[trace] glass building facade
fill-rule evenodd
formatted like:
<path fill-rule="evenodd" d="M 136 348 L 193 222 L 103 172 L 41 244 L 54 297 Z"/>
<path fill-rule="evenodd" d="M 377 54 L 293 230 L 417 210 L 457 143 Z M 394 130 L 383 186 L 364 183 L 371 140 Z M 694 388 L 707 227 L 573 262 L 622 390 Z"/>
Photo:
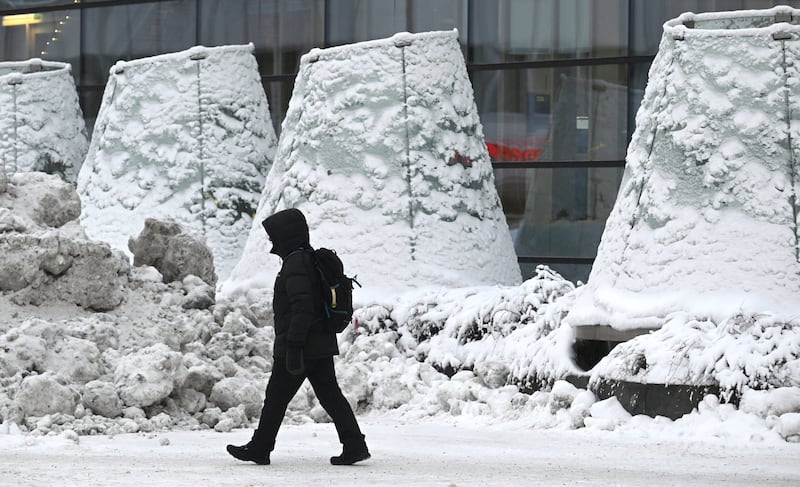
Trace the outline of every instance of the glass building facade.
<path fill-rule="evenodd" d="M 125 0 L 0 0 L 0 61 L 24 60 L 34 57 L 71 63 L 87 125 L 91 130 L 111 66 L 118 60 L 128 60 L 183 50 L 196 45 L 253 44 L 277 133 L 287 108 L 301 55 L 314 47 L 326 47 L 386 37 L 402 31 L 416 32 L 457 29 L 473 86 L 499 191 L 525 279 L 531 276 L 537 264 L 545 263 L 572 280 L 586 280 L 621 179 L 627 145 L 634 128 L 634 118 L 645 88 L 649 66 L 658 49 L 663 23 L 681 13 L 768 8 L 777 5 L 800 7 L 800 1 L 728 0 Z"/>

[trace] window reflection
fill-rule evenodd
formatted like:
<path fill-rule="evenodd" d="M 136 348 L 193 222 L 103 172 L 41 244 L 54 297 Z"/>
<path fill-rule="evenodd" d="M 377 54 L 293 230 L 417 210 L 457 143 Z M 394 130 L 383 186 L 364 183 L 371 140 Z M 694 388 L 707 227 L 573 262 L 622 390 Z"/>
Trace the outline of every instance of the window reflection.
<path fill-rule="evenodd" d="M 253 42 L 255 46 L 255 54 L 262 75 L 283 74 L 292 74 L 296 73 L 300 57 L 313 47 L 324 47 L 324 0 L 296 0 L 292 1 L 266 0 L 203 0 L 201 4 L 201 26 L 200 35 L 201 43 L 205 45 L 243 44 Z"/>
<path fill-rule="evenodd" d="M 623 160 L 628 140 L 628 105 L 630 97 L 639 96 L 627 87 L 627 65 L 598 65 L 553 68 L 477 71 L 472 74 L 475 95 L 490 156 L 494 162 L 591 161 Z"/>
<path fill-rule="evenodd" d="M 188 49 L 196 44 L 196 0 L 176 0 L 154 3 L 125 5 L 110 7 L 84 9 L 84 20 L 92 28 L 84 30 L 84 72 L 85 82 L 89 84 L 105 84 L 110 67 L 118 60 L 129 60 Z"/>
<path fill-rule="evenodd" d="M 277 136 L 280 134 L 281 122 L 285 118 L 294 85 L 294 81 L 268 81 L 263 83 L 270 107 L 270 113 L 272 118 L 273 126 Z"/>
<path fill-rule="evenodd" d="M 329 45 L 338 45 L 388 37 L 398 32 L 408 31 L 416 33 L 425 31 L 459 29 L 460 38 L 466 39 L 466 0 L 329 0 L 327 14 L 327 41 Z"/>
<path fill-rule="evenodd" d="M 497 188 L 514 242 L 517 255 L 588 257 L 594 257 L 605 222 L 613 206 L 624 168 L 620 167 L 608 168 L 561 168 L 555 169 L 533 168 L 495 168 L 495 179 Z"/>
<path fill-rule="evenodd" d="M 568 58 L 620 56 L 627 54 L 627 20 L 628 0 L 501 0 L 494 2 L 471 0 L 470 4 L 472 24 L 469 49 L 471 62 L 484 63 L 498 63 Z"/>
<path fill-rule="evenodd" d="M 73 72 L 76 77 L 80 70 L 80 17 L 73 11 L 54 11 L 52 12 L 6 15 L 0 16 L 0 60 L 11 61 L 35 58 L 71 63 L 73 67 Z"/>

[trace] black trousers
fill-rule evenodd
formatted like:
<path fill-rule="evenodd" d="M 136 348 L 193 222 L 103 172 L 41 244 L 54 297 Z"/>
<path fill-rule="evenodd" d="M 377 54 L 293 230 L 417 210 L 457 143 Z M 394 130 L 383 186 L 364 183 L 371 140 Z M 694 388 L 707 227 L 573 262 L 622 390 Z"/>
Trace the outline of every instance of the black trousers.
<path fill-rule="evenodd" d="M 275 440 L 289 403 L 295 395 L 305 379 L 308 379 L 321 405 L 332 419 L 335 425 L 340 442 L 347 448 L 356 448 L 364 444 L 364 436 L 361 432 L 352 409 L 340 389 L 335 374 L 333 357 L 304 360 L 305 373 L 301 375 L 291 375 L 286 368 L 285 357 L 275 357 L 271 376 L 267 384 L 265 398 L 258 426 L 253 435 L 251 442 L 258 447 L 273 451 Z"/>

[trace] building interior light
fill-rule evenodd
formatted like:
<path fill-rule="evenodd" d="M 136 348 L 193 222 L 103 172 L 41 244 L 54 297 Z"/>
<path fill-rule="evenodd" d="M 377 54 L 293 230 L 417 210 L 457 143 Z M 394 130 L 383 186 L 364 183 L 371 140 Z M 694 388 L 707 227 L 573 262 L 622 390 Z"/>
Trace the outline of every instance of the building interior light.
<path fill-rule="evenodd" d="M 27 14 L 7 15 L 2 17 L 2 26 L 6 27 L 11 26 L 15 26 L 35 24 L 42 22 L 42 14 L 36 13 L 31 14 Z"/>

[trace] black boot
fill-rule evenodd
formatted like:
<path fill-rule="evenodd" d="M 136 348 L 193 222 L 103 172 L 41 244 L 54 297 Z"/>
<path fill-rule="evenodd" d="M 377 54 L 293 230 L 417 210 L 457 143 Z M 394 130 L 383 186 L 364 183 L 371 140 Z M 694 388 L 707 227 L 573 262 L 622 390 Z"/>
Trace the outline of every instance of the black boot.
<path fill-rule="evenodd" d="M 250 443 L 247 444 L 241 446 L 227 445 L 227 452 L 238 460 L 255 462 L 260 465 L 270 465 L 269 451 L 264 448 L 259 448 Z"/>
<path fill-rule="evenodd" d="M 329 462 L 333 465 L 352 465 L 357 462 L 363 461 L 372 457 L 365 443 L 353 446 L 344 445 L 342 455 L 331 457 Z"/>

